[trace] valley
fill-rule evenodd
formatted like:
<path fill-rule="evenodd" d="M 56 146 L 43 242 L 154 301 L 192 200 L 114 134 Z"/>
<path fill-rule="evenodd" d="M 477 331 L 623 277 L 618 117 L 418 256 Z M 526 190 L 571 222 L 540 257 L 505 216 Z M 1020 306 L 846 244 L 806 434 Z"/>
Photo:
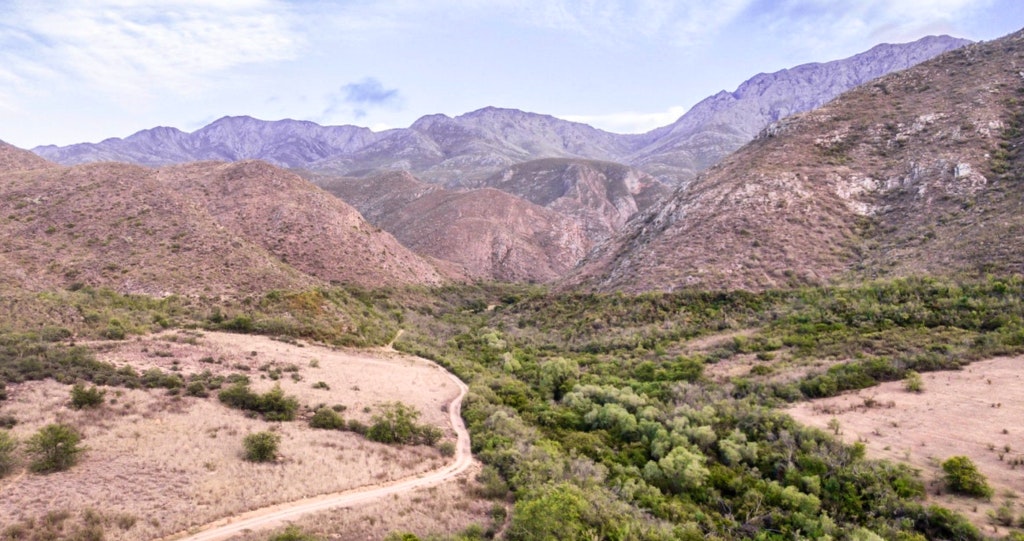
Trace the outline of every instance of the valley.
<path fill-rule="evenodd" d="M 191 133 L 161 127 L 97 143 L 25 150 L 0 143 L 0 541 L 234 539 L 249 541 L 610 539 L 636 541 L 760 539 L 900 540 L 1024 539 L 1024 461 L 1015 423 L 1023 406 L 1018 365 L 1024 357 L 1024 156 L 1024 31 L 978 44 L 945 36 L 876 47 L 850 58 L 757 75 L 736 88 L 707 98 L 674 123 L 643 134 L 620 135 L 546 115 L 490 106 L 457 116 L 427 115 L 406 128 L 384 130 L 227 116 Z"/>

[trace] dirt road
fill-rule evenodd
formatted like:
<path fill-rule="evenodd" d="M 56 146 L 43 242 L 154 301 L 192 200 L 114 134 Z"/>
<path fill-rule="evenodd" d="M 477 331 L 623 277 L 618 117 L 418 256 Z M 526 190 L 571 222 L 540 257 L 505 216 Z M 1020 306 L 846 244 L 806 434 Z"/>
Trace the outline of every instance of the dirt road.
<path fill-rule="evenodd" d="M 369 486 L 338 493 L 323 495 L 255 510 L 239 515 L 218 520 L 212 523 L 164 538 L 164 540 L 191 541 L 210 541 L 223 540 L 246 531 L 278 527 L 309 513 L 358 504 L 395 494 L 442 483 L 459 475 L 472 464 L 469 435 L 461 417 L 461 404 L 469 388 L 454 375 L 448 374 L 461 390 L 459 394 L 450 404 L 448 410 L 450 423 L 457 435 L 456 453 L 452 462 L 443 468 L 414 477 L 383 484 Z"/>

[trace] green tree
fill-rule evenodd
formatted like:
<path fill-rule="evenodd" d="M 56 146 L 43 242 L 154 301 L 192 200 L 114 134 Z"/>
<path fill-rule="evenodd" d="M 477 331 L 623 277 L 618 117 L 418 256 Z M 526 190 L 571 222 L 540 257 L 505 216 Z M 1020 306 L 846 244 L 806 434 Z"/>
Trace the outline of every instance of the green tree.
<path fill-rule="evenodd" d="M 590 505 L 584 493 L 576 486 L 566 483 L 543 487 L 537 493 L 529 495 L 516 503 L 511 525 L 506 536 L 511 541 L 565 541 L 591 539 L 584 518 L 589 511 Z"/>
<path fill-rule="evenodd" d="M 77 462 L 78 457 L 85 449 L 79 445 L 81 439 L 80 434 L 72 427 L 62 424 L 51 424 L 43 427 L 26 441 L 26 450 L 33 459 L 30 465 L 31 470 L 38 473 L 47 473 L 67 470 Z"/>
<path fill-rule="evenodd" d="M 570 390 L 579 378 L 579 367 L 576 361 L 561 357 L 557 357 L 540 364 L 539 368 L 540 374 L 540 387 L 545 396 L 558 401 Z"/>
<path fill-rule="evenodd" d="M 967 456 L 955 456 L 945 460 L 942 464 L 948 486 L 955 492 L 971 496 L 990 498 L 994 490 L 988 485 L 987 480 L 983 474 L 979 472 L 975 464 Z"/>
<path fill-rule="evenodd" d="M 0 430 L 0 478 L 8 473 L 13 469 L 15 460 L 14 453 L 17 447 L 18 443 L 16 438 L 6 430 Z"/>
<path fill-rule="evenodd" d="M 257 462 L 266 462 L 273 461 L 277 453 L 278 446 L 281 438 L 278 434 L 267 431 L 252 433 L 245 437 L 243 443 L 245 450 L 245 458 L 250 461 Z"/>
<path fill-rule="evenodd" d="M 443 434 L 441 430 L 429 425 L 417 425 L 415 421 L 419 418 L 419 412 L 406 405 L 399 402 L 394 402 L 381 405 L 381 413 L 373 416 L 371 425 L 366 435 L 370 440 L 390 444 L 421 444 L 432 445 L 438 441 Z"/>

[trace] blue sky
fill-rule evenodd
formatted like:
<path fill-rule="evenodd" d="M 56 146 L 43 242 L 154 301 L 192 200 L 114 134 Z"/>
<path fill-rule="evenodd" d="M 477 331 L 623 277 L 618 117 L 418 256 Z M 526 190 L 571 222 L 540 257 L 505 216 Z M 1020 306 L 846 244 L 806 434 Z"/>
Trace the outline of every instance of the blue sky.
<path fill-rule="evenodd" d="M 549 114 L 617 132 L 641 132 L 672 122 L 699 100 L 721 90 L 732 90 L 750 76 L 806 63 L 848 57 L 883 42 L 906 42 L 935 33 L 981 40 L 993 39 L 1024 27 L 1024 1 L 1016 0 L 616 0 L 168 0 L 154 3 L 134 0 L 0 0 L 0 139 L 21 147 L 103 140 L 155 126 L 173 126 L 190 132 L 224 115 L 247 115 L 269 120 L 292 118 L 327 124 L 354 124 L 379 129 L 407 126 L 420 116 L 436 113 L 456 115 L 490 105 Z"/>

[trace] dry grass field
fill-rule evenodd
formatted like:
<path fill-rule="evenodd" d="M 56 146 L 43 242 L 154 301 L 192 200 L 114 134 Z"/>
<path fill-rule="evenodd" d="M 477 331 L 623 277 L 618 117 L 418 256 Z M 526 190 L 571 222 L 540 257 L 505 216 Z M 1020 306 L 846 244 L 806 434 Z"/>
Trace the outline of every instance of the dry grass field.
<path fill-rule="evenodd" d="M 471 527 L 478 527 L 484 530 L 493 527 L 501 528 L 501 524 L 495 524 L 491 512 L 496 507 L 511 507 L 503 502 L 492 502 L 478 497 L 479 484 L 475 479 L 481 467 L 477 463 L 469 472 L 457 481 L 423 489 L 361 505 L 342 508 L 308 515 L 293 523 L 303 531 L 325 540 L 366 540 L 381 539 L 391 532 L 411 532 L 421 536 L 436 534 L 440 535 L 463 531 Z M 264 541 L 267 537 L 267 532 L 251 532 L 232 539 L 236 541 Z"/>
<path fill-rule="evenodd" d="M 1024 463 L 1024 436 L 1024 373 L 1021 369 L 1024 357 L 1004 357 L 973 363 L 961 371 L 923 373 L 923 393 L 906 392 L 902 382 L 884 383 L 875 387 L 831 398 L 802 403 L 787 411 L 800 422 L 826 430 L 833 417 L 839 422 L 840 435 L 847 442 L 863 441 L 870 456 L 908 463 L 921 471 L 928 486 L 929 498 L 962 512 L 987 533 L 1005 533 L 987 515 L 1008 500 L 1018 518 L 1024 510 Z M 946 491 L 942 479 L 941 462 L 954 455 L 966 455 L 974 461 L 996 492 L 990 501 L 953 496 Z"/>
<path fill-rule="evenodd" d="M 213 395 L 207 398 L 168 395 L 166 390 L 107 389 L 107 403 L 98 410 L 75 411 L 68 406 L 70 386 L 48 381 L 12 385 L 0 413 L 13 415 L 19 422 L 12 432 L 23 440 L 45 423 L 66 422 L 79 428 L 88 449 L 77 466 L 68 471 L 46 475 L 16 473 L 0 481 L 0 516 L 9 525 L 43 517 L 48 513 L 69 511 L 73 517 L 94 510 L 106 518 L 106 540 L 153 539 L 233 514 L 291 500 L 402 479 L 443 466 L 448 461 L 435 448 L 420 446 L 397 447 L 373 443 L 351 432 L 312 430 L 302 419 L 286 423 L 270 423 L 221 405 Z M 369 422 L 378 404 L 399 400 L 421 412 L 420 422 L 445 428 L 446 439 L 454 439 L 444 409 L 460 391 L 443 370 L 425 361 L 386 351 L 344 351 L 317 346 L 279 342 L 265 337 L 212 333 L 174 333 L 122 341 L 92 343 L 100 359 L 142 370 L 153 367 L 186 374 L 207 370 L 216 373 L 246 373 L 255 391 L 264 392 L 278 383 L 287 395 L 295 395 L 304 406 L 345 404 L 343 416 Z M 282 435 L 279 460 L 271 464 L 255 464 L 242 460 L 242 439 L 247 433 L 271 429 Z M 269 376 L 280 369 L 277 382 Z M 330 389 L 313 387 L 321 381 Z"/>

